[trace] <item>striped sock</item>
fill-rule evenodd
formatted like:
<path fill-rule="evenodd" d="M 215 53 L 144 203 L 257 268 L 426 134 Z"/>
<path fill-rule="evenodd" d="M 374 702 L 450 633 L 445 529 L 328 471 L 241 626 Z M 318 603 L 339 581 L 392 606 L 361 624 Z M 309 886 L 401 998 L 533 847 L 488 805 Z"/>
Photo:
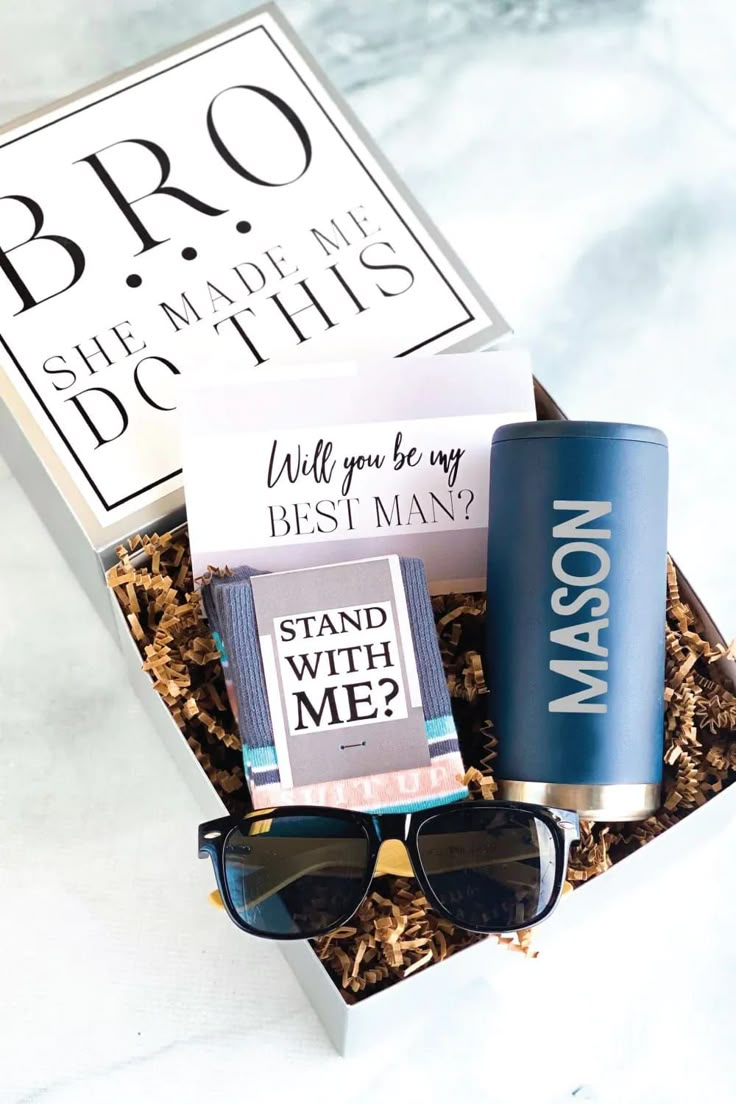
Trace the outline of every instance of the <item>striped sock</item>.
<path fill-rule="evenodd" d="M 419 558 L 400 557 L 401 572 L 406 597 L 423 707 L 430 760 L 429 766 L 284 789 L 281 785 L 260 648 L 251 577 L 261 572 L 243 566 L 228 576 L 214 576 L 201 587 L 203 604 L 221 654 L 230 698 L 239 723 L 246 776 L 255 808 L 289 804 L 318 804 L 380 812 L 414 810 L 467 797 L 467 790 L 460 780 L 464 770 L 439 648 L 423 563 Z"/>

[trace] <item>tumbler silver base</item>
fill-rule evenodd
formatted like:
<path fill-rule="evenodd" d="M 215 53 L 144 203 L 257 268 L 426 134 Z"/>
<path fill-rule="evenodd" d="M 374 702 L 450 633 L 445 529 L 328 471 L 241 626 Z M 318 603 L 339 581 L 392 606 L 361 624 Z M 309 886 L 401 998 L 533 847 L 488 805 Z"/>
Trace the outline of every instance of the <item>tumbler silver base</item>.
<path fill-rule="evenodd" d="M 661 788 L 659 783 L 623 784 L 572 784 L 509 780 L 499 780 L 499 795 L 502 799 L 525 802 L 576 811 L 585 820 L 618 822 L 643 820 L 659 809 Z"/>

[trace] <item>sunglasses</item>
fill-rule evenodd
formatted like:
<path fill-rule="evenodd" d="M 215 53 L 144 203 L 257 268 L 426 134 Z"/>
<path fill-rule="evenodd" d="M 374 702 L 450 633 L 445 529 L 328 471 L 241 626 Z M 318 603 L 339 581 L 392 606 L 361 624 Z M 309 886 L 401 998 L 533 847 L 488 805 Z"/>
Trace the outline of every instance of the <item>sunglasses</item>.
<path fill-rule="evenodd" d="M 255 936 L 287 940 L 321 937 L 347 923 L 363 902 L 378 867 L 380 873 L 379 851 L 388 841 L 399 841 L 407 850 L 415 878 L 435 911 L 458 927 L 480 933 L 510 932 L 535 925 L 551 914 L 562 892 L 570 845 L 580 837 L 576 813 L 511 802 L 477 800 L 436 807 L 412 813 L 372 814 L 319 806 L 298 806 L 259 810 L 240 818 L 226 817 L 204 823 L 199 827 L 199 856 L 212 858 L 220 895 L 234 924 Z"/>

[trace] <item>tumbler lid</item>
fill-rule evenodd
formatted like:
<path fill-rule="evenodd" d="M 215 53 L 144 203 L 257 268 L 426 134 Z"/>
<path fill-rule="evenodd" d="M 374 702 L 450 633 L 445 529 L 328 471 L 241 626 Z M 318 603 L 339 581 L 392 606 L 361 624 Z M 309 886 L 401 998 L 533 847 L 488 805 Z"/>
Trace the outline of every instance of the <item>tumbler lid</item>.
<path fill-rule="evenodd" d="M 598 421 L 581 421 L 561 419 L 513 423 L 500 426 L 493 434 L 492 445 L 505 441 L 544 438 L 573 438 L 606 439 L 634 441 L 667 447 L 668 443 L 665 434 L 660 430 L 653 427 L 633 424 Z"/>

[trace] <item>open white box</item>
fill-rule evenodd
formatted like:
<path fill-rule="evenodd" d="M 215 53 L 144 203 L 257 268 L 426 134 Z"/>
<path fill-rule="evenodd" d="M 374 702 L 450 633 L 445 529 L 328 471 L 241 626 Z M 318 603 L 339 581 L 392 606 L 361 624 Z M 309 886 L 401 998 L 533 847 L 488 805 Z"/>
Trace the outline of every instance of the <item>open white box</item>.
<path fill-rule="evenodd" d="M 344 1056 L 384 1041 L 387 1022 L 431 1023 L 435 1010 L 481 977 L 499 986 L 513 983 L 513 970 L 522 967 L 521 956 L 512 956 L 492 939 L 473 945 L 387 989 L 348 1003 L 309 943 L 298 941 L 279 945 L 337 1050 Z M 648 893 L 647 886 L 687 849 L 703 846 L 725 824 L 736 817 L 736 786 L 704 805 L 644 847 L 617 863 L 612 871 L 577 890 L 560 905 L 567 927 L 589 924 L 597 909 L 609 907 L 612 894 Z M 141 656 L 116 599 L 111 591 L 112 613 L 133 685 L 191 791 L 203 820 L 221 815 L 228 811 L 158 694 L 152 688 L 151 677 L 141 670 Z M 711 643 L 722 642 L 721 635 L 686 579 L 679 575 L 682 597 L 699 616 L 704 635 Z M 538 381 L 534 381 L 538 418 L 560 418 L 563 414 Z M 544 926 L 535 940 L 546 956 L 555 955 L 554 941 L 547 943 Z M 720 670 L 736 684 L 736 663 L 721 659 Z M 458 1031 L 462 1031 L 462 1002 L 458 1003 Z"/>
<path fill-rule="evenodd" d="M 6 458 L 102 617 L 120 641 L 135 688 L 192 791 L 192 858 L 195 862 L 196 817 L 211 818 L 223 813 L 222 803 L 141 666 L 140 656 L 117 602 L 106 587 L 105 572 L 115 560 L 115 546 L 133 532 L 166 532 L 184 521 L 182 490 L 162 478 L 160 498 L 131 501 L 129 511 L 102 518 L 91 509 L 78 474 L 61 456 L 57 425 L 32 408 L 32 397 L 21 392 L 22 355 L 5 330 L 15 315 L 0 298 L 0 394 L 0 443 Z M 312 97 L 328 96 L 332 113 L 355 145 L 372 164 L 414 239 L 454 293 L 458 288 L 472 307 L 465 322 L 443 331 L 431 328 L 436 321 L 433 303 L 419 299 L 410 324 L 401 314 L 393 329 L 377 309 L 370 332 L 383 343 L 368 350 L 359 342 L 350 350 L 400 356 L 416 348 L 428 352 L 478 350 L 505 332 L 503 321 L 407 194 L 351 113 L 297 45 L 277 14 L 269 7 L 259 10 L 242 23 L 213 33 L 218 44 L 244 38 L 246 24 L 262 22 L 286 52 L 296 51 L 295 66 L 307 66 L 306 84 Z M 503 974 L 511 956 L 490 941 L 480 943 L 384 991 L 349 1006 L 308 943 L 285 944 L 282 949 L 338 1049 L 345 1053 L 386 1037 L 387 1024 L 400 1022 L 404 1010 L 415 1020 L 431 1020 L 438 1005 L 464 982 L 482 973 Z M 575 894 L 563 908 L 573 924 L 575 913 L 587 911 L 576 903 L 596 896 L 603 902 L 616 884 L 622 892 L 627 881 L 645 880 L 658 865 L 687 845 L 706 840 L 717 824 L 736 813 L 736 789 L 716 798 L 676 827 L 664 835 L 617 866 L 615 878 L 596 879 L 591 888 Z M 15 134 L 0 136 L 0 167 L 4 167 L 5 149 L 24 137 L 81 113 L 77 105 L 84 101 L 83 111 L 119 93 L 109 87 L 119 81 L 122 90 L 144 83 L 140 72 L 114 77 L 106 86 L 81 93 L 73 105 L 55 105 L 41 123 L 27 119 Z M 310 359 L 344 359 L 345 347 L 316 341 L 310 347 Z M 685 583 L 684 596 L 700 615 L 710 641 L 721 639 L 705 611 Z M 560 413 L 541 387 L 537 388 L 538 415 L 557 418 Z M 191 43 L 181 49 L 189 61 L 216 48 L 211 44 Z M 157 75 L 179 67 L 183 61 L 161 58 L 151 64 Z M 35 332 L 55 338 L 54 323 L 33 317 Z M 38 165 L 38 181 L 61 179 L 45 162 Z M 90 212 L 83 206 L 73 214 L 84 224 Z M 146 127 L 145 104 L 134 121 Z M 423 319 L 429 330 L 417 333 Z M 7 191 L 12 190 L 11 177 L 7 172 Z"/>

